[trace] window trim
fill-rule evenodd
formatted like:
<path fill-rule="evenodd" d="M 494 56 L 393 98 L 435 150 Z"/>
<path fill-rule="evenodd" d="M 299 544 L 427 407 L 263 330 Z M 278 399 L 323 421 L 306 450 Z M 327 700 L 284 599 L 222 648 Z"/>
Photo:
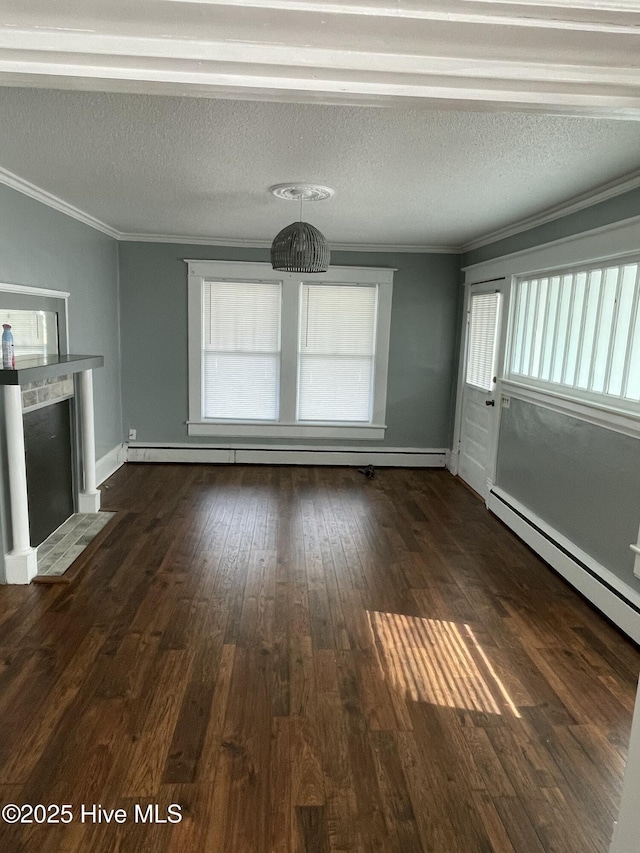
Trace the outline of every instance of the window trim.
<path fill-rule="evenodd" d="M 498 384 L 498 391 L 502 405 L 512 397 L 577 419 L 606 429 L 636 438 L 640 438 L 640 417 L 635 413 L 588 400 L 578 399 L 527 384 L 502 378 Z"/>
<path fill-rule="evenodd" d="M 393 268 L 331 266 L 326 273 L 311 275 L 274 271 L 269 263 L 234 261 L 220 261 L 185 259 L 188 266 L 188 329 L 189 403 L 187 427 L 189 436 L 225 436 L 294 438 L 303 437 L 380 440 L 385 437 L 385 424 L 393 275 Z M 202 416 L 202 301 L 203 283 L 205 279 L 223 281 L 282 281 L 280 392 L 280 420 L 266 422 L 207 419 Z M 298 324 L 300 288 L 302 282 L 372 286 L 378 285 L 378 306 L 374 371 L 372 418 L 370 423 L 296 422 Z"/>
<path fill-rule="evenodd" d="M 589 273 L 594 270 L 605 270 L 622 265 L 640 263 L 640 255 L 637 251 L 623 253 L 603 259 L 595 259 L 511 275 L 509 289 L 510 294 L 506 344 L 500 372 L 501 385 L 515 396 L 514 389 L 521 388 L 524 393 L 535 393 L 537 402 L 547 401 L 550 408 L 572 414 L 592 423 L 636 435 L 638 431 L 632 424 L 640 419 L 640 403 L 626 398 L 535 378 L 510 372 L 510 366 L 515 338 L 517 300 L 515 296 L 516 288 L 524 281 L 568 275 L 575 275 L 582 272 Z M 622 419 L 623 429 L 618 429 Z"/>

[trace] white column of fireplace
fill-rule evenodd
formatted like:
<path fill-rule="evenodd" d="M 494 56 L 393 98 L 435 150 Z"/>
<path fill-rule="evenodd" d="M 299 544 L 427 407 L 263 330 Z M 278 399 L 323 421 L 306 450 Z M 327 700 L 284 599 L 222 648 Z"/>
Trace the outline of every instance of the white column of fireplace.
<path fill-rule="evenodd" d="M 92 370 L 84 370 L 79 375 L 82 448 L 83 488 L 79 493 L 78 510 L 82 513 L 94 513 L 100 510 L 100 494 L 96 486 L 95 447 L 94 416 Z"/>
<path fill-rule="evenodd" d="M 11 522 L 13 548 L 5 557 L 6 583 L 11 584 L 28 584 L 37 573 L 37 550 L 30 545 L 27 485 L 21 387 L 17 385 L 4 385 L 5 424 L 8 458 Z"/>

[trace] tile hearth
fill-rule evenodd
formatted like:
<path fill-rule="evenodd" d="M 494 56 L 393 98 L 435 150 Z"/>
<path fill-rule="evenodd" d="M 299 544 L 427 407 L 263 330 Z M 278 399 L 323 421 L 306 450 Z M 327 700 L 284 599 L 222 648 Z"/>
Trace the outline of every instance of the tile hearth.
<path fill-rule="evenodd" d="M 77 513 L 73 515 L 51 534 L 37 549 L 38 570 L 37 577 L 60 577 L 82 553 L 105 526 L 114 516 L 115 512 L 99 512 L 97 513 Z"/>

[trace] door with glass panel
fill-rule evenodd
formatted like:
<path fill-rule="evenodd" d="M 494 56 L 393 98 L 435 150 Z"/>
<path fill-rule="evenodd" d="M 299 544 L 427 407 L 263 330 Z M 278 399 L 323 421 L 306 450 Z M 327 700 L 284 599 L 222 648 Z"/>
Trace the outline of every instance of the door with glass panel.
<path fill-rule="evenodd" d="M 465 322 L 465 337 L 464 380 L 461 400 L 459 438 L 458 475 L 485 500 L 488 493 L 488 480 L 492 472 L 495 450 L 495 439 L 498 426 L 498 415 L 495 391 L 501 346 L 500 324 L 503 312 L 504 290 L 504 280 L 486 284 L 470 285 Z"/>

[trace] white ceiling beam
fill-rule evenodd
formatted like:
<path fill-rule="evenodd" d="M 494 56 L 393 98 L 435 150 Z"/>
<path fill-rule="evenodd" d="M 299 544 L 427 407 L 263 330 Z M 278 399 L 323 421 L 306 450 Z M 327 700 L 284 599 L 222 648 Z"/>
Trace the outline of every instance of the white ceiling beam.
<path fill-rule="evenodd" d="M 201 0 L 187 3 L 182 0 L 114 0 L 110 4 L 61 0 L 53 5 L 43 0 L 5 0 L 0 35 L 0 85 L 98 89 L 218 97 L 244 97 L 331 103 L 372 104 L 414 103 L 541 110 L 548 112 L 640 119 L 640 0 L 609 2 L 489 2 L 485 0 L 406 0 L 354 0 L 339 4 L 330 0 Z"/>
<path fill-rule="evenodd" d="M 571 0 L 556 2 L 545 0 L 533 4 L 526 0 L 513 0 L 509 2 L 493 2 L 489 0 L 442 0 L 438 2 L 418 0 L 393 4 L 386 0 L 376 3 L 371 0 L 353 0 L 344 3 L 330 0 L 164 0 L 171 3 L 223 7 L 245 7 L 283 11 L 312 12 L 317 14 L 350 16 L 357 15 L 385 18 L 441 21 L 509 26 L 573 29 L 589 31 L 638 33 L 640 10 L 637 0 L 623 0 L 609 3 L 591 2 L 576 3 Z M 540 10 L 548 12 L 542 15 Z"/>

